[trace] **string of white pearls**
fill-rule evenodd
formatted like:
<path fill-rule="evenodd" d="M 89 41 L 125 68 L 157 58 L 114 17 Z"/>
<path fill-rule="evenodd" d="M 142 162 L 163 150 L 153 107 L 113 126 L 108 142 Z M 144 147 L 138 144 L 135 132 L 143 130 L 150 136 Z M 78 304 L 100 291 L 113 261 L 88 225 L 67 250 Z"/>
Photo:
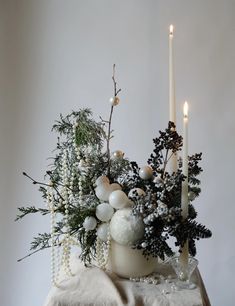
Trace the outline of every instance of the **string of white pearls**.
<path fill-rule="evenodd" d="M 59 270 L 57 265 L 58 261 L 58 256 L 56 259 L 55 248 L 56 244 L 55 237 L 55 203 L 54 199 L 53 188 L 51 183 L 48 184 L 50 185 L 47 189 L 47 206 L 50 211 L 51 219 L 51 279 L 52 285 L 57 286 L 57 282 L 58 272 Z"/>
<path fill-rule="evenodd" d="M 65 233 L 66 231 L 64 242 L 63 240 L 63 244 L 62 265 L 64 266 L 66 274 L 71 277 L 72 273 L 70 267 L 70 259 L 71 247 L 70 243 L 69 226 L 69 196 L 71 196 L 70 189 L 71 185 L 71 181 L 69 179 L 68 158 L 68 154 L 67 150 L 64 150 L 62 158 L 62 172 L 61 170 L 62 182 L 63 185 L 62 192 L 63 203 L 64 207 L 65 213 L 64 219 L 65 217 Z M 73 185 L 73 180 L 72 183 Z"/>
<path fill-rule="evenodd" d="M 111 236 L 109 231 L 108 230 L 107 237 L 107 241 L 103 242 L 105 241 L 101 240 L 97 235 L 96 243 L 96 247 L 97 261 L 98 265 L 101 269 L 106 270 L 108 264 L 109 256 L 111 245 Z"/>
<path fill-rule="evenodd" d="M 81 158 L 79 147 L 77 146 L 76 139 L 76 131 L 78 127 L 78 122 L 75 122 L 73 126 L 73 141 L 74 149 L 76 153 L 77 160 L 76 165 L 78 167 L 83 168 L 84 166 L 85 160 L 84 162 Z M 82 205 L 83 199 L 83 178 L 81 174 L 78 179 L 78 184 L 79 190 L 78 197 L 79 205 L 83 206 Z M 82 169 L 81 170 L 81 172 L 84 172 Z"/>
<path fill-rule="evenodd" d="M 80 155 L 80 151 L 78 145 L 77 147 L 76 138 L 76 133 L 78 126 L 78 122 L 75 122 L 73 125 L 73 143 L 75 152 L 78 160 L 80 160 L 81 156 Z"/>

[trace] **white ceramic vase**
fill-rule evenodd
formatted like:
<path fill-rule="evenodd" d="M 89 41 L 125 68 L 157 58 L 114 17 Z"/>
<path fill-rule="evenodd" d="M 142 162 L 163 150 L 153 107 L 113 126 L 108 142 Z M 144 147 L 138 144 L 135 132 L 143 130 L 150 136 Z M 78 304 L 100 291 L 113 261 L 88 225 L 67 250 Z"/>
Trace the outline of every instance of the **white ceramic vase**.
<path fill-rule="evenodd" d="M 148 260 L 144 257 L 141 250 L 132 249 L 131 247 L 127 246 L 121 245 L 114 241 L 111 241 L 111 247 L 109 261 L 109 265 L 112 271 L 118 275 L 125 278 L 146 276 L 150 274 L 156 270 L 157 258 L 150 257 Z"/>

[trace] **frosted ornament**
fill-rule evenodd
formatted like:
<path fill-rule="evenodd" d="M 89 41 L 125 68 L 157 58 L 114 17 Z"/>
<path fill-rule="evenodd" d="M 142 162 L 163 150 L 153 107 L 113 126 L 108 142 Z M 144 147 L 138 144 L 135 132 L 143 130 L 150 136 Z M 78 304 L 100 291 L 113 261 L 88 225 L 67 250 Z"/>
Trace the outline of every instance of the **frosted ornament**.
<path fill-rule="evenodd" d="M 109 184 L 109 180 L 107 176 L 101 175 L 103 176 L 98 177 L 95 182 L 95 185 L 98 186 L 105 183 Z"/>
<path fill-rule="evenodd" d="M 112 217 L 114 213 L 114 210 L 112 206 L 111 206 L 107 203 L 101 203 L 103 204 L 99 204 L 96 208 L 96 216 L 100 221 L 105 222 L 109 221 Z"/>
<path fill-rule="evenodd" d="M 140 188 L 134 188 L 130 190 L 128 194 L 128 197 L 131 198 L 136 196 L 136 192 L 137 194 L 137 196 L 145 196 L 146 194 L 144 190 Z"/>
<path fill-rule="evenodd" d="M 97 229 L 97 234 L 98 238 L 105 242 L 108 240 L 109 228 L 109 223 L 104 223 L 100 225 L 99 226 Z"/>
<path fill-rule="evenodd" d="M 108 183 L 104 183 L 99 185 L 98 185 L 95 190 L 95 193 L 98 199 L 102 201 L 108 201 L 111 190 L 110 189 L 110 185 Z"/>
<path fill-rule="evenodd" d="M 89 217 L 86 217 L 83 223 L 83 227 L 84 227 L 86 231 L 94 230 L 96 228 L 97 222 L 95 218 L 91 216 L 87 216 Z"/>
<path fill-rule="evenodd" d="M 127 196 L 124 192 L 120 190 L 116 190 L 111 193 L 109 197 L 109 202 L 112 207 L 116 209 L 120 209 L 125 207 L 128 206 L 129 202 L 129 200 Z"/>
<path fill-rule="evenodd" d="M 122 245 L 130 246 L 134 244 L 139 240 L 143 238 L 144 234 L 144 224 L 141 218 L 136 216 L 132 216 L 132 211 L 129 207 L 124 209 L 118 210 L 113 216 L 110 223 L 110 233 L 113 240 Z"/>
<path fill-rule="evenodd" d="M 139 172 L 139 176 L 144 180 L 148 180 L 152 178 L 153 174 L 153 171 L 151 167 L 149 166 L 145 166 L 141 168 Z"/>

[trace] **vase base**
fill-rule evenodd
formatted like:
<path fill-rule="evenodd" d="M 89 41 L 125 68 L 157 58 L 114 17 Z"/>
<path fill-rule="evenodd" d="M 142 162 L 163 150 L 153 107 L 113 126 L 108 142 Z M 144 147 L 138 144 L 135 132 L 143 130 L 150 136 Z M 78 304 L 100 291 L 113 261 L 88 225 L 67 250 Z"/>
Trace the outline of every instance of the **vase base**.
<path fill-rule="evenodd" d="M 125 278 L 132 278 L 146 276 L 152 273 L 156 270 L 157 264 L 157 258 L 149 257 L 151 258 L 146 259 L 143 255 L 141 250 L 132 249 L 132 248 L 128 246 L 124 246 L 112 241 L 111 246 L 110 259 L 109 266 L 112 271 L 119 276 Z"/>

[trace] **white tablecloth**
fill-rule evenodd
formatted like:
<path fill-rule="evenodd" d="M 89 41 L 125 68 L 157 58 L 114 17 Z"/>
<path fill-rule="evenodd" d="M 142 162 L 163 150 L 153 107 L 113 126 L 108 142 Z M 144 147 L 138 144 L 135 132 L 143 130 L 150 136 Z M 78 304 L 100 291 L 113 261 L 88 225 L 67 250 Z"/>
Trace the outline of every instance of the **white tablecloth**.
<path fill-rule="evenodd" d="M 77 259 L 73 259 L 72 264 L 72 270 L 75 274 L 73 277 L 67 278 L 62 275 L 59 287 L 53 287 L 50 291 L 46 300 L 44 306 L 120 306 L 124 305 L 129 306 L 208 306 L 210 305 L 205 292 L 204 287 L 201 283 L 200 275 L 194 274 L 194 281 L 200 285 L 195 289 L 191 290 L 183 290 L 167 293 L 162 293 L 163 289 L 169 289 L 170 284 L 162 283 L 156 285 L 139 282 L 134 282 L 120 278 L 113 274 L 105 272 L 97 267 L 85 268 L 81 262 Z M 161 275 L 166 275 L 173 273 L 170 267 L 159 263 L 157 270 Z"/>

